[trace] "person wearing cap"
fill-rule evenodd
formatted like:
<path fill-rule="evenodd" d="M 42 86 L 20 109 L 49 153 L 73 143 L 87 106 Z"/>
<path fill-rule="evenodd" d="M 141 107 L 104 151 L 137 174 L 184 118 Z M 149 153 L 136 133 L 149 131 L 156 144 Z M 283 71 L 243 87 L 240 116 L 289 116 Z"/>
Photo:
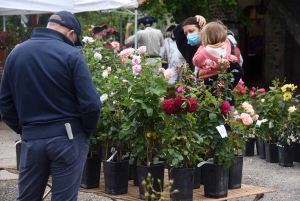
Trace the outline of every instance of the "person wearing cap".
<path fill-rule="evenodd" d="M 154 22 L 158 21 L 156 19 L 150 16 L 146 16 L 146 17 L 140 19 L 138 22 L 143 24 L 145 28 L 144 30 L 140 30 L 135 34 L 137 34 L 137 38 L 138 46 L 146 46 L 146 52 L 150 54 L 150 57 L 149 62 L 154 63 L 156 63 L 158 58 L 160 61 L 160 49 L 164 44 L 164 40 L 163 35 L 161 31 L 152 27 L 153 22 Z M 127 23 L 126 27 L 125 40 L 125 44 L 126 46 L 130 46 L 134 44 L 135 40 L 135 35 L 130 36 L 131 26 L 132 28 L 132 23 Z M 156 65 L 158 68 L 161 67 L 161 63 Z"/>
<path fill-rule="evenodd" d="M 27 201 L 42 200 L 50 174 L 52 178 L 52 200 L 77 200 L 78 190 L 81 180 L 81 175 L 88 152 L 90 137 L 99 120 L 101 104 L 99 95 L 95 88 L 86 62 L 81 52 L 76 46 L 82 46 L 81 35 L 81 26 L 79 21 L 71 12 L 62 11 L 51 15 L 46 28 L 35 28 L 32 33 L 30 39 L 16 46 L 6 60 L 0 92 L 0 108 L 3 122 L 21 136 L 22 144 L 19 169 L 19 179 L 18 186 L 19 190 L 18 201 Z"/>
<path fill-rule="evenodd" d="M 103 24 L 99 26 L 95 26 L 92 31 L 95 39 L 99 39 L 102 40 L 107 34 L 107 24 Z"/>
<path fill-rule="evenodd" d="M 175 25 L 171 25 L 166 31 L 170 33 L 171 35 L 171 37 L 166 38 L 164 41 L 164 46 L 161 48 L 160 55 L 163 58 L 165 54 L 166 54 L 168 61 L 168 68 L 171 69 L 172 69 L 173 75 L 171 79 L 168 82 L 169 85 L 174 85 L 176 81 L 178 78 L 178 73 L 176 70 L 176 68 L 182 66 L 185 62 L 185 60 L 179 51 L 177 47 L 175 39 L 173 33 L 173 29 L 177 26 Z"/>

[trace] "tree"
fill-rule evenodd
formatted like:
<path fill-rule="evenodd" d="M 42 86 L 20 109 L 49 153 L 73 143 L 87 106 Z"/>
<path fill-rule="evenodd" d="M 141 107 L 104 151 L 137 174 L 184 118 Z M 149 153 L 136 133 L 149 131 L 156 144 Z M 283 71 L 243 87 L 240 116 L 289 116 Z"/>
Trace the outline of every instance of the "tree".
<path fill-rule="evenodd" d="M 236 17 L 235 21 L 242 21 L 242 22 L 243 26 L 247 26 L 247 23 L 243 23 L 243 22 L 248 20 L 243 14 L 241 8 L 239 7 L 238 0 L 180 0 L 147 0 L 140 6 L 140 10 L 144 12 L 148 12 L 152 16 L 158 19 L 165 19 L 166 17 L 165 13 L 169 13 L 166 15 L 171 18 L 171 22 L 179 23 L 188 17 L 194 15 L 199 14 L 203 16 L 208 19 L 212 18 L 211 17 L 211 12 L 210 5 L 216 5 L 222 8 L 226 8 L 226 10 L 230 10 L 236 13 Z"/>

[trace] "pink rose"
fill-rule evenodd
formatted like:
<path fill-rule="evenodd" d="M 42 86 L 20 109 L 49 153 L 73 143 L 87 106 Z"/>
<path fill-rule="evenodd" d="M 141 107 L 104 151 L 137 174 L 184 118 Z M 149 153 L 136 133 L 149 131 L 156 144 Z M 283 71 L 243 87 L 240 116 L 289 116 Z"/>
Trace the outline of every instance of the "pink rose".
<path fill-rule="evenodd" d="M 123 83 L 126 84 L 128 83 L 128 80 L 122 80 Z"/>
<path fill-rule="evenodd" d="M 177 90 L 178 93 L 182 93 L 184 89 L 184 86 L 182 85 L 178 87 Z"/>
<path fill-rule="evenodd" d="M 159 68 L 158 72 L 160 73 L 164 73 L 165 69 L 163 68 Z"/>
<path fill-rule="evenodd" d="M 221 111 L 223 115 L 225 115 L 229 113 L 230 111 L 230 103 L 227 101 L 223 101 L 221 107 Z"/>
<path fill-rule="evenodd" d="M 134 74 L 137 75 L 139 74 L 142 69 L 141 65 L 134 65 L 132 68 Z"/>
<path fill-rule="evenodd" d="M 140 55 L 144 55 L 142 54 L 146 53 L 146 46 L 140 46 L 138 49 L 138 54 Z"/>
<path fill-rule="evenodd" d="M 261 88 L 256 91 L 259 93 L 265 93 L 265 89 L 263 88 Z"/>
<path fill-rule="evenodd" d="M 135 51 L 135 49 L 133 48 L 127 48 L 129 49 L 122 50 L 119 54 L 120 57 L 122 58 L 132 56 Z"/>
<path fill-rule="evenodd" d="M 111 42 L 111 44 L 113 48 L 113 49 L 118 50 L 120 49 L 120 44 L 119 43 L 114 41 L 115 42 Z"/>
<path fill-rule="evenodd" d="M 140 56 L 138 56 L 134 55 L 132 61 L 133 64 L 140 64 L 141 60 Z"/>
<path fill-rule="evenodd" d="M 111 66 L 110 68 L 109 66 L 107 69 L 108 72 L 111 72 L 112 70 Z"/>
<path fill-rule="evenodd" d="M 248 126 L 253 124 L 253 121 L 251 117 L 249 115 L 249 117 L 242 119 L 243 124 Z"/>

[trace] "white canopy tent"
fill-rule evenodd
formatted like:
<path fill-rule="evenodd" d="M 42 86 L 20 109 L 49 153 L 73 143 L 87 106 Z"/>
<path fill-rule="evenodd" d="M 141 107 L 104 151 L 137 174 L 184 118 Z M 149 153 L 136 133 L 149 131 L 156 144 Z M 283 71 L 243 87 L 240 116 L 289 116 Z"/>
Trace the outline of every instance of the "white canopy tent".
<path fill-rule="evenodd" d="M 0 9 L 0 16 L 13 15 L 21 15 L 36 14 L 49 13 L 53 13 L 64 10 L 69 11 L 73 13 L 77 13 L 81 12 L 106 10 L 124 8 L 135 8 L 135 12 L 131 14 L 135 14 L 135 33 L 137 33 L 137 16 L 138 0 L 1 0 Z M 135 45 L 137 45 L 137 36 L 135 39 Z M 126 10 L 130 13 L 132 11 Z"/>
<path fill-rule="evenodd" d="M 90 11 L 95 11 L 112 9 L 125 8 L 138 8 L 138 0 L 1 0 L 0 11 L 0 16 L 7 15 L 20 15 L 35 14 L 48 13 L 52 13 L 63 10 L 73 12 L 71 13 L 76 13 Z"/>

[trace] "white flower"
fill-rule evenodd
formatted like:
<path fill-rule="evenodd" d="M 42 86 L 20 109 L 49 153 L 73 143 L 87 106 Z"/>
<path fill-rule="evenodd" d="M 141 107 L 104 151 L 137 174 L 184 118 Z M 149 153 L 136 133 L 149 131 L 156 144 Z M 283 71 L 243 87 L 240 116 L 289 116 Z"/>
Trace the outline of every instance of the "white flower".
<path fill-rule="evenodd" d="M 113 77 L 116 79 L 118 79 L 118 77 L 116 76 Z"/>
<path fill-rule="evenodd" d="M 102 59 L 102 55 L 100 53 L 96 52 L 94 55 L 94 58 L 98 60 L 101 60 Z"/>
<path fill-rule="evenodd" d="M 265 102 L 265 99 L 261 99 L 261 102 Z"/>
<path fill-rule="evenodd" d="M 105 69 L 105 66 L 101 66 L 101 69 Z"/>
<path fill-rule="evenodd" d="M 108 99 L 108 95 L 106 94 L 102 94 L 104 95 L 101 95 L 100 99 L 102 103 Z"/>
<path fill-rule="evenodd" d="M 172 69 L 168 69 L 164 71 L 164 76 L 166 81 L 170 80 L 172 78 L 173 74 L 173 73 Z"/>
<path fill-rule="evenodd" d="M 103 78 L 107 78 L 108 76 L 108 71 L 103 71 L 102 76 Z"/>
<path fill-rule="evenodd" d="M 85 44 L 86 43 L 92 44 L 95 40 L 91 37 L 88 37 L 86 36 L 85 37 L 84 36 L 82 40 Z"/>
<path fill-rule="evenodd" d="M 288 110 L 289 112 L 290 113 L 296 112 L 295 111 L 297 108 L 294 106 L 290 106 Z"/>

